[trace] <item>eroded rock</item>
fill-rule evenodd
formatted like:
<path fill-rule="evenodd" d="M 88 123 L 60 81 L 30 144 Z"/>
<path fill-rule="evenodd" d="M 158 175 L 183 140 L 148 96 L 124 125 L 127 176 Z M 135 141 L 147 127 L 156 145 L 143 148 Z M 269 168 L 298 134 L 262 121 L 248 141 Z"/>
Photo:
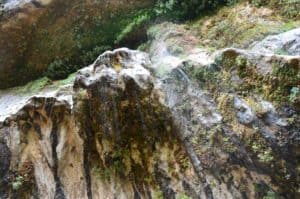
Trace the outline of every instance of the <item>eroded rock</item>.
<path fill-rule="evenodd" d="M 247 51 L 232 49 L 221 51 L 221 57 L 214 63 L 210 61 L 206 64 L 202 62 L 203 54 L 185 57 L 175 65 L 165 63 L 168 68 L 163 75 L 156 72 L 159 68 L 154 58 L 145 53 L 124 48 L 103 53 L 92 65 L 79 71 L 74 84 L 74 92 L 66 91 L 74 98 L 70 101 L 55 96 L 34 97 L 16 113 L 9 116 L 0 125 L 0 150 L 5 151 L 1 157 L 1 175 L 8 175 L 5 192 L 0 189 L 0 194 L 29 198 L 34 196 L 42 198 L 176 198 L 184 197 L 199 198 L 262 198 L 270 194 L 290 198 L 298 197 L 299 181 L 297 175 L 299 163 L 299 115 L 296 108 L 298 104 L 281 104 L 274 100 L 266 100 L 262 92 L 254 92 L 256 87 L 250 87 L 249 93 L 242 92 L 240 85 L 251 84 L 253 79 L 264 85 L 274 88 L 272 82 L 279 83 L 290 75 L 280 70 L 273 74 L 273 63 L 284 63 L 279 69 L 291 68 L 297 72 L 299 58 L 295 56 L 270 56 L 263 54 L 257 55 Z M 253 77 L 253 73 L 245 73 L 239 69 L 254 70 L 258 76 Z M 264 81 L 259 78 L 269 76 L 273 81 Z M 293 86 L 297 81 L 292 79 L 287 86 Z"/>

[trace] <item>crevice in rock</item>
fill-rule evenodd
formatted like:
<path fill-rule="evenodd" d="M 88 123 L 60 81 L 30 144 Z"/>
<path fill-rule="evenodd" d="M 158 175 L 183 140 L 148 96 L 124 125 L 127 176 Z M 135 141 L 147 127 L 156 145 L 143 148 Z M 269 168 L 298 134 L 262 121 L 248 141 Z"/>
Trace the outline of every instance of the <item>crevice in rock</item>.
<path fill-rule="evenodd" d="M 86 137 L 84 142 L 83 157 L 84 167 L 84 171 L 86 183 L 87 195 L 88 199 L 92 199 L 93 198 L 92 194 L 91 181 L 91 172 L 90 174 L 91 168 L 90 162 L 91 156 L 90 158 L 91 153 L 91 149 L 90 148 L 93 143 L 92 136 L 93 138 L 93 134 L 91 126 L 89 121 L 87 120 L 85 121 L 86 131 Z"/>
<path fill-rule="evenodd" d="M 196 199 L 197 198 L 201 199 L 200 198 L 198 194 L 193 188 L 191 184 L 185 180 L 183 182 L 182 180 L 182 185 L 184 189 L 191 197 Z"/>
<path fill-rule="evenodd" d="M 55 199 L 64 199 L 66 198 L 64 192 L 63 186 L 58 175 L 58 159 L 57 155 L 56 148 L 58 144 L 58 127 L 56 122 L 54 119 L 53 124 L 53 125 L 50 137 L 52 149 L 52 157 L 53 161 L 52 170 L 54 177 L 54 179 L 56 184 Z"/>
<path fill-rule="evenodd" d="M 9 169 L 10 165 L 11 153 L 9 149 L 6 144 L 0 142 L 0 198 L 8 198 L 8 194 L 9 178 Z"/>
<path fill-rule="evenodd" d="M 170 177 L 167 176 L 164 171 L 160 169 L 158 165 L 156 163 L 154 170 L 154 175 L 155 179 L 159 186 L 161 191 L 162 191 L 163 197 L 164 198 L 172 199 L 176 199 L 176 194 L 174 190 L 170 187 L 170 181 L 171 181 Z"/>

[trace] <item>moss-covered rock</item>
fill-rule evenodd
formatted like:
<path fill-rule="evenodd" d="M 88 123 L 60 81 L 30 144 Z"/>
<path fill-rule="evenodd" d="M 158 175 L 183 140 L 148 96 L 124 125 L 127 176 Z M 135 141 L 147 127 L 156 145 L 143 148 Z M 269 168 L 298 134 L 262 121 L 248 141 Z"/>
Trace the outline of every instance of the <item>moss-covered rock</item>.
<path fill-rule="evenodd" d="M 300 60 L 298 56 L 267 55 L 244 51 L 236 49 L 225 49 L 217 59 L 216 62 L 223 67 L 224 67 L 225 71 L 230 72 L 232 76 L 236 75 L 242 81 L 237 84 L 234 87 L 236 91 L 252 92 L 261 94 L 268 100 L 274 101 L 278 103 L 290 103 L 297 105 L 296 99 L 291 101 L 289 95 L 293 95 L 291 90 L 299 85 L 300 69 L 299 71 L 300 64 Z"/>
<path fill-rule="evenodd" d="M 215 49 L 227 47 L 240 47 L 244 48 L 247 47 L 255 41 L 262 39 L 267 35 L 286 31 L 298 27 L 300 22 L 297 17 L 291 19 L 285 15 L 282 15 L 283 5 L 288 9 L 292 10 L 298 6 L 299 8 L 299 2 L 291 0 L 277 1 L 275 0 L 276 4 L 283 4 L 280 6 L 275 7 L 269 6 L 255 6 L 254 4 L 250 4 L 245 1 L 235 1 L 240 3 L 229 6 L 223 7 L 218 10 L 210 11 L 208 15 L 195 20 L 189 24 L 189 27 L 196 32 L 194 33 L 198 36 L 200 45 L 209 48 L 213 48 Z M 267 5 L 271 1 L 265 1 Z"/>

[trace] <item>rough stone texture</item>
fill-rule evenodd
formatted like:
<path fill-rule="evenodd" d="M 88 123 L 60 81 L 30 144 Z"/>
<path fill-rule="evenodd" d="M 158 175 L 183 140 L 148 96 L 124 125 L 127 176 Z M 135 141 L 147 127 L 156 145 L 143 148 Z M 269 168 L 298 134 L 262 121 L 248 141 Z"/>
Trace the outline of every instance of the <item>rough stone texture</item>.
<path fill-rule="evenodd" d="M 289 97 L 293 88 L 299 88 L 300 66 L 300 56 L 268 54 L 232 48 L 228 48 L 215 53 L 216 63 L 222 66 L 230 74 L 234 77 L 230 79 L 235 83 L 232 86 L 237 90 L 248 92 L 260 93 L 267 99 L 281 103 L 285 103 L 291 101 Z M 299 97 L 297 93 L 295 100 L 292 100 L 291 104 L 293 104 L 298 111 L 299 109 Z"/>
<path fill-rule="evenodd" d="M 275 35 L 269 36 L 263 40 L 259 42 L 254 43 L 251 48 L 252 51 L 260 53 L 270 54 L 274 54 L 295 55 L 300 55 L 300 28 L 299 28 L 277 35 Z"/>
<path fill-rule="evenodd" d="M 4 143 L 0 143 L 0 161 L 1 159 L 0 166 L 0 198 L 5 198 L 7 197 L 8 181 L 9 169 L 11 156 L 10 151 L 6 144 Z"/>
<path fill-rule="evenodd" d="M 280 95 L 289 91 L 290 87 L 297 86 L 299 67 L 299 57 L 257 54 L 237 49 L 226 49 L 215 54 L 216 61 L 202 62 L 205 52 L 195 49 L 188 52 L 202 52 L 191 56 L 182 56 L 174 63 L 157 64 L 156 60 L 160 51 L 152 51 L 150 56 L 146 53 L 123 48 L 104 53 L 91 65 L 79 71 L 75 81 L 72 101 L 67 101 L 52 97 L 34 97 L 16 113 L 6 118 L 0 125 L 0 149 L 3 153 L 0 166 L 1 175 L 9 177 L 4 182 L 5 190 L 0 190 L 0 195 L 17 196 L 24 198 L 36 197 L 43 198 L 191 198 L 263 198 L 269 196 L 288 198 L 299 198 L 299 138 L 300 120 L 297 101 L 291 102 L 268 97 L 259 87 L 268 87 L 272 91 L 276 88 L 269 79 L 260 78 L 267 77 L 277 83 L 288 82 L 287 86 L 278 91 Z M 167 68 L 164 73 L 158 73 L 160 67 Z M 256 73 L 243 73 L 250 68 Z M 280 63 L 279 68 L 273 67 L 274 63 Z M 167 49 L 172 43 L 165 42 Z M 292 74 L 285 70 L 293 68 Z M 284 81 L 289 75 L 290 81 Z"/>
<path fill-rule="evenodd" d="M 132 0 L 128 1 L 112 0 L 96 1 L 82 0 L 67 0 L 63 1 L 57 0 L 13 1 L 13 0 L 5 4 L 5 12 L 0 17 L 0 88 L 4 88 L 21 85 L 31 80 L 41 76 L 46 70 L 50 64 L 56 61 L 64 61 L 68 60 L 67 66 L 62 65 L 61 67 L 72 67 L 77 66 L 77 69 L 89 63 L 84 63 L 94 60 L 87 60 L 96 48 L 106 48 L 113 45 L 117 37 L 126 26 L 127 24 L 131 23 L 137 11 L 146 8 L 153 6 L 155 0 Z"/>

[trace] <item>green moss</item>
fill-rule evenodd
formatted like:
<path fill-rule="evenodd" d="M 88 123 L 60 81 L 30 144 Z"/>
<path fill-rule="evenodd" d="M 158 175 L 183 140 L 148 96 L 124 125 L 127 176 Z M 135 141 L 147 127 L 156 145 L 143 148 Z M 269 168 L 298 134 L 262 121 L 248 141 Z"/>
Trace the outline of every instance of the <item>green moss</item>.
<path fill-rule="evenodd" d="M 12 188 L 14 191 L 18 191 L 20 189 L 24 182 L 24 180 L 23 176 L 18 176 L 16 177 L 14 182 L 12 182 Z"/>
<path fill-rule="evenodd" d="M 255 93 L 261 94 L 265 99 L 273 101 L 277 103 L 285 103 L 289 101 L 289 97 L 291 93 L 291 89 L 297 86 L 299 78 L 299 64 L 297 60 L 293 60 L 288 62 L 282 61 L 280 57 L 271 60 L 272 70 L 266 74 L 261 74 L 258 70 L 259 66 L 248 59 L 244 55 L 240 55 L 232 49 L 223 53 L 216 61 L 217 64 L 223 66 L 225 70 L 222 71 L 218 77 L 218 80 L 222 82 L 222 88 L 233 89 L 239 92 L 249 92 L 251 91 Z M 237 85 L 231 84 L 234 82 L 230 79 L 234 75 L 232 71 L 235 71 L 238 76 L 243 82 Z M 230 78 L 226 78 L 228 72 L 229 74 Z M 227 86 L 225 85 L 230 84 Z"/>
<path fill-rule="evenodd" d="M 58 83 L 63 86 L 64 85 L 73 84 L 75 80 L 76 76 L 77 73 L 73 73 L 69 75 L 66 79 L 62 80 L 61 79 Z"/>
<path fill-rule="evenodd" d="M 244 143 L 248 143 L 247 144 L 257 157 L 260 162 L 263 163 L 269 164 L 273 162 L 274 158 L 272 150 L 267 144 L 265 140 L 263 138 L 256 134 L 254 134 L 250 136 L 246 138 L 244 138 L 248 140 Z"/>
<path fill-rule="evenodd" d="M 300 16 L 299 12 L 300 6 L 300 2 L 296 0 L 280 0 L 282 1 L 274 0 L 250 0 L 250 2 L 254 5 L 259 7 L 262 6 L 267 6 L 273 9 L 276 9 L 278 13 L 279 13 L 283 16 L 285 16 L 289 18 L 295 18 L 299 16 Z"/>
<path fill-rule="evenodd" d="M 263 184 L 256 184 L 254 185 L 257 198 L 268 199 L 281 199 L 282 197 L 268 186 L 269 185 Z"/>
<path fill-rule="evenodd" d="M 185 194 L 178 194 L 180 195 L 176 196 L 176 199 L 193 199 Z"/>
<path fill-rule="evenodd" d="M 27 161 L 25 161 L 17 171 L 12 172 L 10 177 L 11 183 L 11 188 L 14 194 L 17 198 L 25 198 L 25 196 L 33 190 L 35 182 L 34 177 L 34 170 L 33 165 L 31 162 Z"/>
<path fill-rule="evenodd" d="M 199 38 L 200 45 L 203 46 L 212 48 L 237 47 L 247 47 L 252 43 L 263 38 L 268 35 L 283 32 L 298 27 L 300 22 L 299 18 L 293 16 L 293 19 L 279 11 L 283 10 L 283 6 L 271 6 L 269 7 L 274 10 L 266 15 L 262 15 L 260 9 L 245 3 L 240 3 L 229 7 L 224 7 L 215 12 L 210 15 L 202 17 L 188 24 L 191 29 L 195 31 Z M 294 10 L 300 4 L 295 2 L 294 4 L 290 3 L 284 5 L 286 9 Z M 240 14 L 243 13 L 248 13 L 251 9 L 251 13 L 247 14 Z"/>
<path fill-rule="evenodd" d="M 99 167 L 93 167 L 92 170 L 91 169 L 93 175 L 97 177 L 96 178 L 101 180 L 110 181 L 111 178 L 113 174 L 114 173 L 110 170 L 112 169 L 106 168 L 102 168 L 98 166 Z"/>
<path fill-rule="evenodd" d="M 274 158 L 270 149 L 268 149 L 268 150 L 258 154 L 258 157 L 261 162 L 265 163 L 269 163 L 273 161 L 274 159 Z"/>
<path fill-rule="evenodd" d="M 153 199 L 164 199 L 162 191 L 158 190 L 154 192 L 153 193 L 152 195 Z"/>
<path fill-rule="evenodd" d="M 42 89 L 50 82 L 48 78 L 44 77 L 44 78 L 39 79 L 32 82 L 26 85 L 26 90 L 29 92 L 35 93 Z"/>
<path fill-rule="evenodd" d="M 45 78 L 42 78 L 32 81 L 28 83 L 24 86 L 17 87 L 10 89 L 11 94 L 12 93 L 15 93 L 19 95 L 26 95 L 34 93 L 37 93 L 43 90 L 46 86 L 50 84 L 51 82 L 48 77 L 43 77 Z"/>
<path fill-rule="evenodd" d="M 233 120 L 235 117 L 234 113 L 235 113 L 234 109 L 233 98 L 232 96 L 226 93 L 221 93 L 217 99 L 217 105 L 218 111 L 220 111 L 221 112 L 223 117 L 224 117 L 224 121 L 227 122 L 233 121 Z"/>
<path fill-rule="evenodd" d="M 267 194 L 262 198 L 265 199 L 280 199 L 281 197 L 273 191 L 268 191 Z"/>
<path fill-rule="evenodd" d="M 296 28 L 300 26 L 300 21 L 298 20 L 292 20 L 294 21 L 289 21 L 283 24 L 279 29 L 280 32 L 285 32 Z"/>
<path fill-rule="evenodd" d="M 264 86 L 268 89 L 264 89 L 264 94 L 267 99 L 274 100 L 281 103 L 281 102 L 285 102 L 289 101 L 290 92 L 292 88 L 296 87 L 298 85 L 299 77 L 299 66 L 291 64 L 283 64 L 274 62 L 273 65 L 272 74 L 268 75 L 269 76 L 264 77 L 263 82 L 266 86 Z"/>

